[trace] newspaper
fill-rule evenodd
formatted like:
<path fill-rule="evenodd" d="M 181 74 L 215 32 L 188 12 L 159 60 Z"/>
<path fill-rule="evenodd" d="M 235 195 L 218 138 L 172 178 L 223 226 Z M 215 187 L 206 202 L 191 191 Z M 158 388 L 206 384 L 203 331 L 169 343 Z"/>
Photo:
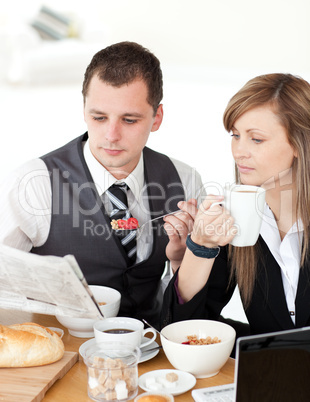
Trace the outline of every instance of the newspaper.
<path fill-rule="evenodd" d="M 6 309 L 20 310 L 29 312 L 53 315 L 59 315 L 75 317 L 94 318 L 101 319 L 100 310 L 91 292 L 80 268 L 74 256 L 68 255 L 64 257 L 48 256 L 40 256 L 15 249 L 4 245 L 0 245 L 0 307 Z"/>

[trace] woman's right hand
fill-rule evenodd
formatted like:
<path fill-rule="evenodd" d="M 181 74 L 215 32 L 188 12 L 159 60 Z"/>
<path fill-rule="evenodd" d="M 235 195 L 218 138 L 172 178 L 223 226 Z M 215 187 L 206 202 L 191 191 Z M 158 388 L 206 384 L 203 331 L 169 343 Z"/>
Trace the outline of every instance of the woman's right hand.
<path fill-rule="evenodd" d="M 231 242 L 237 232 L 237 228 L 233 226 L 234 220 L 227 210 L 222 206 L 218 204 L 225 198 L 222 196 L 208 195 L 200 205 L 198 212 L 195 218 L 194 225 L 191 235 L 191 239 L 198 244 L 209 248 L 213 248 L 219 246 L 224 246 Z"/>
<path fill-rule="evenodd" d="M 191 238 L 193 242 L 208 248 L 214 248 L 219 246 L 223 246 L 231 242 L 237 232 L 237 228 L 233 226 L 234 221 L 228 211 L 219 204 L 223 200 L 224 196 L 210 196 L 206 197 L 204 201 L 200 204 L 198 211 L 195 217 L 193 229 L 191 233 Z M 188 249 L 187 249 L 180 267 L 178 275 L 178 289 L 179 295 L 185 303 L 188 301 L 203 288 L 209 278 L 215 259 L 202 258 L 195 255 Z"/>

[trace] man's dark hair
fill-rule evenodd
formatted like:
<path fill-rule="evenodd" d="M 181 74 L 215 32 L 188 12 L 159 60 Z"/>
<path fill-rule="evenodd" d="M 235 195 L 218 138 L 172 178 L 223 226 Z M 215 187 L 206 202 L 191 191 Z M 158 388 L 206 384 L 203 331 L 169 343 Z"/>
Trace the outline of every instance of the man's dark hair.
<path fill-rule="evenodd" d="M 97 75 L 99 79 L 108 84 L 116 87 L 120 87 L 130 83 L 137 79 L 141 79 L 146 83 L 148 91 L 147 102 L 153 107 L 155 115 L 163 96 L 163 84 L 162 73 L 159 60 L 147 49 L 136 43 L 132 42 L 121 42 L 107 47 L 96 53 L 93 57 L 85 72 L 82 92 L 85 104 L 85 101 L 92 76 Z"/>

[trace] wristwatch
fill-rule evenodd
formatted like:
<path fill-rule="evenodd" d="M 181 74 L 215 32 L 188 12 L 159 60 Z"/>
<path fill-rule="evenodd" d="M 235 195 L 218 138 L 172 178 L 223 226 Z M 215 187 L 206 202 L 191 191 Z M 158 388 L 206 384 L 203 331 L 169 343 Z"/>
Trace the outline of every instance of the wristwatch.
<path fill-rule="evenodd" d="M 219 255 L 220 249 L 220 247 L 210 248 L 208 248 L 204 246 L 199 245 L 196 243 L 192 241 L 190 234 L 187 237 L 186 241 L 186 245 L 191 252 L 196 256 L 203 258 L 211 259 L 215 258 Z"/>

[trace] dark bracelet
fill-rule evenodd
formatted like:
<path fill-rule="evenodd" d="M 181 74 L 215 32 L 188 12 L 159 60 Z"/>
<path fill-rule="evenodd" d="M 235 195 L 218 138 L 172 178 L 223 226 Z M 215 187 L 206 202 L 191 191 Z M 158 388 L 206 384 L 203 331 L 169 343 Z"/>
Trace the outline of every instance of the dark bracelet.
<path fill-rule="evenodd" d="M 219 255 L 220 249 L 220 247 L 210 248 L 208 248 L 204 246 L 199 245 L 196 243 L 192 241 L 190 234 L 187 237 L 186 241 L 186 245 L 191 252 L 196 256 L 203 258 L 211 259 L 215 258 Z"/>

